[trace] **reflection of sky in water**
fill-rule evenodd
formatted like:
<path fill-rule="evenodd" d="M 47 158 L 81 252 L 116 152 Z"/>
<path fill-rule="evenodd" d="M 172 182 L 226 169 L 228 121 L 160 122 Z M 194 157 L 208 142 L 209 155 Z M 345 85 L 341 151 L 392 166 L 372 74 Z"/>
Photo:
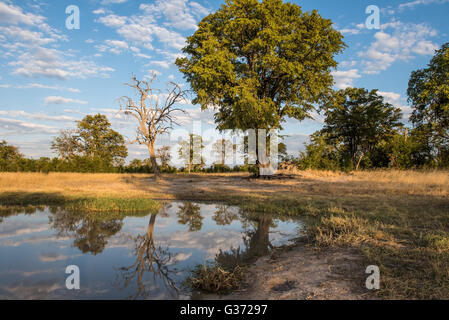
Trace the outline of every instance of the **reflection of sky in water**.
<path fill-rule="evenodd" d="M 72 220 L 64 213 L 59 212 L 59 225 L 53 223 L 54 214 L 47 210 L 29 214 L 20 214 L 6 218 L 0 224 L 0 299 L 72 299 L 121 299 L 134 296 L 138 290 L 137 277 L 132 278 L 127 286 L 117 282 L 117 275 L 121 275 L 120 268 L 132 266 L 136 261 L 135 240 L 138 235 L 146 236 L 151 215 L 144 217 L 129 217 L 116 221 L 112 227 L 84 221 L 83 216 L 79 214 Z M 236 207 L 229 207 L 207 204 L 171 203 L 154 218 L 154 248 L 167 248 L 172 256 L 165 263 L 170 278 L 179 288 L 186 275 L 186 271 L 206 260 L 213 260 L 220 249 L 224 251 L 239 247 L 245 249 L 244 237 L 261 238 L 261 232 L 256 232 L 260 226 L 257 222 L 246 220 Z M 270 244 L 276 246 L 285 243 L 298 235 L 299 222 L 285 222 L 273 220 L 268 237 Z M 155 299 L 174 298 L 187 298 L 187 296 L 169 295 L 174 290 L 168 290 L 161 276 L 154 277 L 154 273 L 145 272 L 140 284 L 151 294 L 147 298 Z M 73 291 L 65 289 L 65 268 L 69 265 L 76 265 L 80 268 L 81 290 Z M 82 234 L 82 239 L 94 242 L 101 238 L 96 232 L 102 232 L 104 246 L 94 252 L 91 245 L 83 254 L 78 235 Z M 115 227 L 113 232 L 103 234 L 105 229 Z M 230 219 L 219 221 L 224 215 L 230 215 Z"/>

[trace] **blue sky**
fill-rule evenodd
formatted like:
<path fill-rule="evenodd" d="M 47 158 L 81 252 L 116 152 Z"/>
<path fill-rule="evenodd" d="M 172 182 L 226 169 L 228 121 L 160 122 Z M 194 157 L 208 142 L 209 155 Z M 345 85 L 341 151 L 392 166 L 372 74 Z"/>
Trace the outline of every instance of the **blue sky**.
<path fill-rule="evenodd" d="M 173 62 L 180 55 L 186 37 L 193 33 L 197 22 L 210 12 L 217 10 L 223 1 L 186 0 L 154 1 L 114 0 L 56 1 L 27 0 L 17 1 L 0 0 L 0 138 L 19 147 L 22 153 L 29 157 L 54 156 L 49 149 L 51 139 L 62 129 L 73 128 L 75 120 L 79 120 L 87 114 L 102 113 L 107 115 L 116 130 L 129 138 L 133 138 L 134 122 L 117 112 L 119 108 L 116 99 L 124 95 L 132 95 L 132 91 L 124 85 L 134 72 L 138 78 L 149 77 L 153 71 L 158 75 L 157 85 L 163 89 L 167 81 L 175 81 L 188 87 Z M 323 17 L 331 19 L 344 36 L 348 49 L 336 58 L 340 64 L 334 75 L 336 89 L 351 86 L 378 89 L 388 101 L 403 109 L 405 123 L 410 112 L 406 97 L 407 82 L 412 71 L 426 66 L 436 49 L 448 41 L 449 19 L 449 0 L 355 1 L 309 0 L 292 2 L 298 4 L 306 11 L 317 9 Z M 321 128 L 322 117 L 315 115 L 315 119 L 301 122 L 290 120 L 285 125 L 286 142 L 290 153 L 297 154 L 309 134 Z M 199 108 L 186 102 L 181 106 L 189 112 L 178 119 L 183 129 L 192 130 L 194 121 L 201 121 L 203 130 L 213 128 L 212 112 L 201 112 Z M 379 30 L 365 28 L 365 21 L 368 16 L 365 12 L 367 5 L 376 5 L 381 9 Z M 80 12 L 80 30 L 66 29 L 66 8 L 70 5 L 78 5 Z M 148 155 L 143 147 L 131 146 L 129 158 L 144 158 Z M 167 144 L 167 138 L 159 144 Z"/>

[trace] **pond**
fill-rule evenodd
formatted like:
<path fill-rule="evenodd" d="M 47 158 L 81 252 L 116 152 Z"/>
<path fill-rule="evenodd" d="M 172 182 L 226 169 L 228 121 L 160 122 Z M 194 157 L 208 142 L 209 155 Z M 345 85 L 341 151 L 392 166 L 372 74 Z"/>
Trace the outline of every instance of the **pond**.
<path fill-rule="evenodd" d="M 249 259 L 268 254 L 273 247 L 291 243 L 297 237 L 302 226 L 300 222 L 258 214 L 247 214 L 238 208 L 221 204 L 210 204 L 187 202 L 173 202 L 165 204 L 157 214 L 130 216 L 100 218 L 93 214 L 69 212 L 56 208 L 43 208 L 34 212 L 4 213 L 0 215 L 0 299 L 186 299 L 201 297 L 187 290 L 183 283 L 191 270 L 197 265 L 215 261 L 224 264 L 240 259 Z M 78 266 L 80 273 L 80 290 L 70 290 L 66 289 L 66 268 L 70 265 Z"/>

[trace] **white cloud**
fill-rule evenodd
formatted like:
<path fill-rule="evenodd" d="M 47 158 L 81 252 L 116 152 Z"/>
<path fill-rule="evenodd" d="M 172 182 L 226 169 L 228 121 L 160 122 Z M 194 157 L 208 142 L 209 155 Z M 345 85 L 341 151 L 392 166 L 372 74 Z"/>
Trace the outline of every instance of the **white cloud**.
<path fill-rule="evenodd" d="M 7 88 L 24 89 L 36 88 L 39 89 L 44 89 L 62 91 L 67 91 L 75 93 L 79 93 L 81 92 L 79 89 L 67 87 L 54 86 L 46 85 L 38 83 L 29 83 L 25 85 L 8 85 L 4 86 Z"/>
<path fill-rule="evenodd" d="M 65 121 L 74 121 L 78 119 L 69 116 L 63 115 L 50 115 L 43 113 L 29 113 L 25 111 L 21 111 L 11 110 L 8 111 L 0 110 L 0 115 L 6 115 L 17 118 L 19 117 L 23 117 L 29 119 L 45 121 L 58 121 L 56 122 Z"/>
<path fill-rule="evenodd" d="M 209 14 L 209 10 L 202 6 L 196 2 L 189 2 L 186 0 L 174 0 L 168 1 L 162 0 L 158 0 L 153 4 L 141 4 L 139 8 L 141 10 L 146 14 L 154 16 L 157 18 L 164 17 L 166 21 L 163 25 L 183 30 L 187 29 L 191 29 L 195 30 L 197 27 L 196 18 Z"/>
<path fill-rule="evenodd" d="M 101 8 L 95 10 L 91 13 L 98 15 L 104 14 L 106 13 L 105 9 Z"/>
<path fill-rule="evenodd" d="M 40 24 L 44 22 L 45 18 L 41 16 L 36 15 L 29 13 L 24 13 L 20 7 L 12 5 L 13 4 L 8 5 L 8 3 L 0 2 L 0 19 L 1 23 L 6 24 L 11 24 L 15 25 L 22 24 L 31 25 Z"/>
<path fill-rule="evenodd" d="M 127 0 L 102 0 L 101 4 L 104 5 L 115 4 L 119 4 L 127 2 Z"/>
<path fill-rule="evenodd" d="M 434 37 L 438 34 L 435 30 L 425 24 L 405 24 L 398 21 L 394 21 L 381 26 L 381 30 L 375 34 L 374 40 L 368 48 L 364 51 L 359 52 L 359 56 L 363 59 L 364 68 L 363 73 L 370 74 L 376 74 L 389 68 L 395 61 L 406 61 L 411 59 L 417 55 L 432 55 L 439 46 L 428 39 Z M 388 29 L 392 29 L 392 32 L 388 33 Z"/>
<path fill-rule="evenodd" d="M 378 94 L 384 97 L 386 102 L 387 102 L 398 108 L 400 108 L 403 114 L 403 119 L 407 121 L 412 111 L 411 107 L 406 104 L 406 99 L 401 96 L 400 94 L 393 92 L 388 92 L 378 91 Z"/>
<path fill-rule="evenodd" d="M 0 130 L 1 128 L 0 134 L 5 135 L 15 135 L 43 133 L 52 134 L 58 132 L 57 128 L 52 127 L 50 126 L 33 123 L 20 120 L 5 118 L 0 118 Z"/>
<path fill-rule="evenodd" d="M 34 78 L 39 76 L 62 79 L 75 78 L 86 78 L 92 76 L 108 76 L 114 69 L 108 67 L 98 66 L 94 62 L 84 58 L 78 59 L 70 59 L 71 54 L 56 49 L 60 41 L 67 41 L 67 37 L 60 34 L 60 32 L 47 25 L 44 17 L 28 13 L 24 13 L 21 8 L 6 3 L 0 2 L 0 23 L 7 23 L 7 26 L 0 26 L 0 33 L 2 36 L 0 43 L 0 49 L 4 48 L 3 58 L 9 58 L 8 66 L 12 67 L 12 74 Z M 52 46 L 50 49 L 48 45 Z"/>
<path fill-rule="evenodd" d="M 408 8 L 414 8 L 415 6 L 422 5 L 437 4 L 441 4 L 448 3 L 449 1 L 449 0 L 414 0 L 416 1 L 412 1 L 400 4 L 398 7 L 401 10 Z"/>
<path fill-rule="evenodd" d="M 194 14 L 201 17 L 202 16 L 206 16 L 210 14 L 210 10 L 207 8 L 206 8 L 198 3 L 193 1 L 190 1 L 189 6 L 190 6 L 193 13 Z"/>
<path fill-rule="evenodd" d="M 334 78 L 336 88 L 341 89 L 345 89 L 349 87 L 352 87 L 353 85 L 354 80 L 360 78 L 361 76 L 359 73 L 358 69 L 350 69 L 352 70 L 340 71 L 336 71 L 332 72 L 332 74 Z"/>
<path fill-rule="evenodd" d="M 128 43 L 126 41 L 116 40 L 105 40 L 105 44 L 97 46 L 97 49 L 101 52 L 108 51 L 112 53 L 117 55 L 121 54 L 124 50 L 128 49 L 129 47 Z"/>
<path fill-rule="evenodd" d="M 147 65 L 152 65 L 160 67 L 167 69 L 170 68 L 170 63 L 166 61 L 158 61 L 154 60 L 156 61 L 152 61 Z"/>
<path fill-rule="evenodd" d="M 8 37 L 18 39 L 16 40 L 22 41 L 31 45 L 43 45 L 55 42 L 56 40 L 55 38 L 45 37 L 42 32 L 38 32 L 32 31 L 15 26 L 11 26 L 7 27 L 0 27 L 0 31 L 3 35 Z"/>
<path fill-rule="evenodd" d="M 66 104 L 87 104 L 87 102 L 85 101 L 68 98 L 66 98 L 59 96 L 49 96 L 45 98 L 45 103 L 46 105 L 53 104 L 59 104 L 57 105 Z"/>
<path fill-rule="evenodd" d="M 339 32 L 344 35 L 345 34 L 350 34 L 355 35 L 360 33 L 360 29 L 350 28 L 342 28 L 344 29 L 340 29 Z"/>
<path fill-rule="evenodd" d="M 178 50 L 185 46 L 185 38 L 177 32 L 168 28 L 177 28 L 183 23 L 183 29 L 190 28 L 195 25 L 195 19 L 192 17 L 186 20 L 182 18 L 183 14 L 181 9 L 176 16 L 172 15 L 174 8 L 172 2 L 164 2 L 160 1 L 155 4 L 140 4 L 141 13 L 137 15 L 127 16 L 120 16 L 113 14 L 100 17 L 97 21 L 116 30 L 116 32 L 135 48 L 144 48 L 150 51 L 154 49 L 152 44 L 155 38 L 168 48 L 172 48 Z M 162 17 L 169 22 L 159 22 L 156 20 Z M 173 23 L 170 19 L 174 18 L 178 22 Z M 188 24 L 188 27 L 184 24 Z"/>
<path fill-rule="evenodd" d="M 109 73 L 114 71 L 114 69 L 109 67 L 99 66 L 93 62 L 88 60 L 66 60 L 64 53 L 58 50 L 41 47 L 39 47 L 18 56 L 16 61 L 9 62 L 9 65 L 14 67 L 13 74 L 26 76 L 31 78 L 41 76 L 60 79 L 77 78 L 85 79 L 86 77 L 97 76 L 108 77 Z"/>

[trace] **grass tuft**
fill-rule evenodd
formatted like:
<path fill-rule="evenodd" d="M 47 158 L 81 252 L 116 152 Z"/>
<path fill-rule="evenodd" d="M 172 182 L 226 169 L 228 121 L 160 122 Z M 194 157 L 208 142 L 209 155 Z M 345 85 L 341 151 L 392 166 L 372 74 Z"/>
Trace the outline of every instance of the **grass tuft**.
<path fill-rule="evenodd" d="M 227 271 L 218 265 L 199 265 L 191 272 L 191 276 L 187 278 L 186 283 L 188 286 L 194 289 L 210 293 L 226 294 L 233 290 L 239 289 L 243 280 L 243 271 L 240 266 L 236 266 L 231 270 Z"/>

